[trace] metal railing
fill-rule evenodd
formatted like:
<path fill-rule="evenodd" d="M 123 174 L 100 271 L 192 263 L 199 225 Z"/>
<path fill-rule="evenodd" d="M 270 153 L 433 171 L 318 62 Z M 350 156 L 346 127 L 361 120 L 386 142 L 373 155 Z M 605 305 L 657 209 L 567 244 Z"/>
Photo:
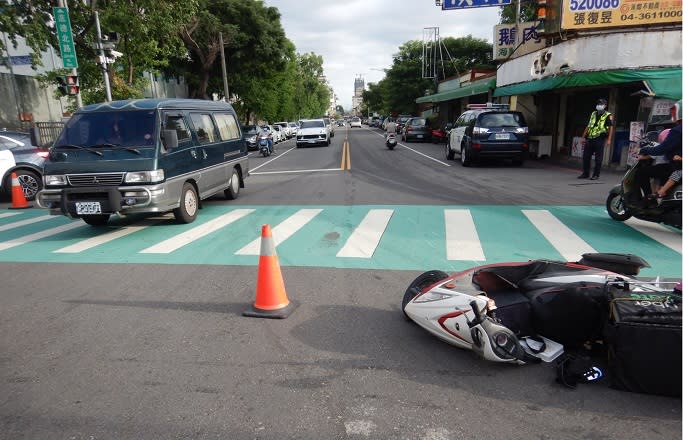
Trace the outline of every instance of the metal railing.
<path fill-rule="evenodd" d="M 51 144 L 57 138 L 64 126 L 64 122 L 35 122 L 34 126 L 38 128 L 41 144 Z"/>

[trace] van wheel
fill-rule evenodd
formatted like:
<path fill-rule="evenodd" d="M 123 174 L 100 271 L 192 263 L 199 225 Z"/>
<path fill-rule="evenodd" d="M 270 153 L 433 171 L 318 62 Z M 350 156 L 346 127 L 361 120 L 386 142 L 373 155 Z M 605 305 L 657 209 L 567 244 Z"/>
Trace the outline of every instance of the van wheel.
<path fill-rule="evenodd" d="M 81 217 L 86 224 L 93 226 L 102 226 L 106 225 L 109 219 L 110 215 L 106 214 L 101 214 L 103 215 L 90 215 Z"/>
<path fill-rule="evenodd" d="M 197 193 L 194 187 L 191 183 L 187 182 L 183 185 L 180 201 L 180 206 L 172 211 L 178 222 L 187 224 L 192 222 L 196 219 L 199 205 L 199 201 Z"/>
<path fill-rule="evenodd" d="M 239 174 L 235 168 L 233 168 L 231 177 L 228 188 L 224 192 L 226 199 L 231 200 L 236 200 L 239 196 L 240 187 Z"/>

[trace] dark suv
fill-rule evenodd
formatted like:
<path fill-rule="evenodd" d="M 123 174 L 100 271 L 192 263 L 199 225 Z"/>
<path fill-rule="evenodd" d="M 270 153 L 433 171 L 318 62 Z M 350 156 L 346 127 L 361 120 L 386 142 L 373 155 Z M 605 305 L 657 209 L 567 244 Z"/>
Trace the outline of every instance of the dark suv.
<path fill-rule="evenodd" d="M 528 153 L 528 127 L 521 112 L 507 110 L 502 107 L 488 105 L 469 109 L 459 117 L 450 133 L 446 147 L 446 158 L 452 160 L 456 153 L 460 154 L 462 165 L 467 166 L 485 157 L 512 159 L 516 165 L 522 165 Z"/>

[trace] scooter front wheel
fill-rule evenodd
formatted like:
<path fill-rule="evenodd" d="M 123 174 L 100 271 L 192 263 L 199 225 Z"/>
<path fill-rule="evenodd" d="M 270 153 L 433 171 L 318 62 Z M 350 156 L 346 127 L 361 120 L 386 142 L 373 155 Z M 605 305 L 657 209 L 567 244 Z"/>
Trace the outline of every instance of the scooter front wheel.
<path fill-rule="evenodd" d="M 408 315 L 405 312 L 405 308 L 410 301 L 425 288 L 439 281 L 449 277 L 448 273 L 438 270 L 431 270 L 419 275 L 409 286 L 405 292 L 402 302 L 402 310 L 407 319 L 409 319 Z"/>
<path fill-rule="evenodd" d="M 624 199 L 620 193 L 611 193 L 608 197 L 606 201 L 606 208 L 608 213 L 610 217 L 618 221 L 623 221 L 627 220 L 633 216 L 627 212 Z"/>

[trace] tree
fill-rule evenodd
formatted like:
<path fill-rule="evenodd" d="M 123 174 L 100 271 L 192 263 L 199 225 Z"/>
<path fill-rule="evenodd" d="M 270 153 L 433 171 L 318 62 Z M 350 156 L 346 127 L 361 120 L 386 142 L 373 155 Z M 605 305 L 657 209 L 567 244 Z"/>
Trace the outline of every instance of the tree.
<path fill-rule="evenodd" d="M 170 57 L 186 51 L 177 35 L 177 22 L 186 22 L 196 11 L 196 0 L 185 0 L 181 9 L 174 0 L 92 0 L 88 3 L 77 1 L 70 2 L 69 13 L 79 65 L 78 70 L 81 93 L 84 103 L 103 101 L 105 97 L 101 67 L 96 64 L 96 56 L 100 54 L 96 47 L 96 34 L 94 12 L 98 12 L 103 32 L 116 32 L 122 37 L 117 50 L 125 55 L 108 66 L 113 98 L 118 99 L 142 96 L 145 84 L 142 71 L 155 71 L 160 67 L 166 65 Z M 0 31 L 7 32 L 9 40 L 15 45 L 18 37 L 25 37 L 27 45 L 33 50 L 33 68 L 41 64 L 39 53 L 51 46 L 59 53 L 59 47 L 52 18 L 52 2 L 23 0 L 0 0 Z M 65 73 L 61 70 L 38 77 L 45 83 L 54 82 L 55 77 Z M 4 47 L 0 40 L 0 47 Z"/>
<path fill-rule="evenodd" d="M 427 92 L 432 93 L 436 91 L 437 84 L 435 80 L 422 77 L 422 42 L 412 40 L 405 43 L 399 47 L 399 52 L 394 55 L 391 68 L 387 69 L 385 78 L 364 92 L 364 101 L 373 103 L 373 111 L 380 103 L 382 112 L 388 114 L 413 114 L 416 110 L 415 100 Z M 495 64 L 492 59 L 492 45 L 486 41 L 469 36 L 458 38 L 446 37 L 442 41 L 443 48 L 450 58 L 444 61 L 438 80 L 464 74 L 468 70 L 476 68 L 481 69 L 495 69 Z"/>

